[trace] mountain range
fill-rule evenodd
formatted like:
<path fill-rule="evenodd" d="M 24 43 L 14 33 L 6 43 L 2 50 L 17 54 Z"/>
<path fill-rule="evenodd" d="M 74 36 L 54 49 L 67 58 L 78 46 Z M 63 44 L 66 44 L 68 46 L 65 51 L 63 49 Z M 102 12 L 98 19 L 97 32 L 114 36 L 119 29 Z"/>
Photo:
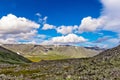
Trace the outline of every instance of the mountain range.
<path fill-rule="evenodd" d="M 77 46 L 59 45 L 42 45 L 26 44 L 3 44 L 5 45 L 1 45 L 4 47 L 19 54 L 20 55 L 21 55 L 33 61 L 38 62 L 40 60 L 50 60 L 59 59 L 74 58 L 81 58 L 88 57 L 92 57 L 98 54 L 102 51 L 104 50 L 99 48 L 97 49 L 92 47 L 86 48 Z"/>

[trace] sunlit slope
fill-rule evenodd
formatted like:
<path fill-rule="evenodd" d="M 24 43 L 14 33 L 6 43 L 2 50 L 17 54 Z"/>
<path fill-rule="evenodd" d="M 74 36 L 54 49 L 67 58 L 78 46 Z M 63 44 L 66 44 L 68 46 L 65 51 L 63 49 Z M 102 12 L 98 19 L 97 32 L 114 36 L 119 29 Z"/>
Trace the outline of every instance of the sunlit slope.
<path fill-rule="evenodd" d="M 72 58 L 76 58 L 91 57 L 96 55 L 100 52 L 99 51 L 85 48 L 81 47 L 71 46 L 56 46 L 50 45 L 48 46 L 44 45 L 40 45 L 24 44 L 5 44 L 2 46 L 6 47 L 6 48 L 11 50 L 15 52 L 19 52 L 21 56 L 22 55 L 26 57 L 27 57 L 32 60 L 33 59 L 36 61 L 34 62 L 41 60 L 45 59 L 43 60 L 61 59 Z"/>

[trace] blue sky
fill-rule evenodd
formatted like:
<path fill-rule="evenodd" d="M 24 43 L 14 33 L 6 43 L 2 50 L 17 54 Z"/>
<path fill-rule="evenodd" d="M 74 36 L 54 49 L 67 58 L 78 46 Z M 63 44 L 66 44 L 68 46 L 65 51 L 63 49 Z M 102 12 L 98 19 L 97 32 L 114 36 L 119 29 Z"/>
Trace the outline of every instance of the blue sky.
<path fill-rule="evenodd" d="M 119 7 L 120 1 L 116 0 L 1 0 L 0 3 L 0 42 L 1 44 L 10 43 L 24 43 L 45 44 L 50 44 L 48 45 L 55 44 L 61 44 L 61 45 L 65 44 L 81 46 L 94 46 L 105 47 L 110 48 L 118 45 L 119 44 L 120 34 L 119 25 L 120 27 L 119 20 L 119 14 L 120 12 Z"/>
<path fill-rule="evenodd" d="M 96 18 L 97 17 L 100 15 L 101 7 L 102 7 L 101 3 L 97 0 L 68 0 L 70 1 L 66 0 L 35 0 L 37 1 L 31 0 L 10 0 L 12 1 L 5 0 L 1 0 L 0 5 L 0 13 L 1 11 L 0 17 L 1 17 L 10 13 L 15 14 L 13 15 L 25 17 L 31 20 L 37 21 L 35 15 L 36 13 L 40 13 L 43 16 L 48 16 L 49 20 L 48 18 L 47 22 L 52 24 L 55 25 L 59 26 L 60 25 L 72 25 L 76 24 L 79 25 L 81 21 L 84 17 L 91 16 Z"/>

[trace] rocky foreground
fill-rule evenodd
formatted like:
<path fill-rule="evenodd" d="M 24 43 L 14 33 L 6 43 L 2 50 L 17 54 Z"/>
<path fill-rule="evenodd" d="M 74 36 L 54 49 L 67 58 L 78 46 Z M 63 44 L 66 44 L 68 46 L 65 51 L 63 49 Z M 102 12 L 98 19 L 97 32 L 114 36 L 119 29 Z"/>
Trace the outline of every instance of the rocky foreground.
<path fill-rule="evenodd" d="M 120 80 L 120 46 L 114 48 L 113 49 L 107 50 L 94 57 L 90 58 L 74 59 L 59 60 L 43 61 L 36 63 L 24 64 L 18 65 L 20 64 L 1 64 L 0 67 L 0 80 Z"/>

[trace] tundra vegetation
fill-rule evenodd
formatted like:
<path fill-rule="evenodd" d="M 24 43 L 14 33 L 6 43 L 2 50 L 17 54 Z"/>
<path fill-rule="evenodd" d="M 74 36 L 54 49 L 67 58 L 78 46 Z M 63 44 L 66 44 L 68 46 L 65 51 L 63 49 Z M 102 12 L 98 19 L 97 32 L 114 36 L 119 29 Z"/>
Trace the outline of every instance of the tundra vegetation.
<path fill-rule="evenodd" d="M 12 64 L 5 62 L 0 64 L 0 79 L 3 80 L 120 80 L 120 46 L 119 46 L 112 49 L 106 50 L 97 55 L 93 57 L 87 58 L 75 58 L 71 59 L 53 60 L 42 60 L 39 62 L 27 63 L 27 62 L 23 64 L 24 63 L 18 64 Z"/>

